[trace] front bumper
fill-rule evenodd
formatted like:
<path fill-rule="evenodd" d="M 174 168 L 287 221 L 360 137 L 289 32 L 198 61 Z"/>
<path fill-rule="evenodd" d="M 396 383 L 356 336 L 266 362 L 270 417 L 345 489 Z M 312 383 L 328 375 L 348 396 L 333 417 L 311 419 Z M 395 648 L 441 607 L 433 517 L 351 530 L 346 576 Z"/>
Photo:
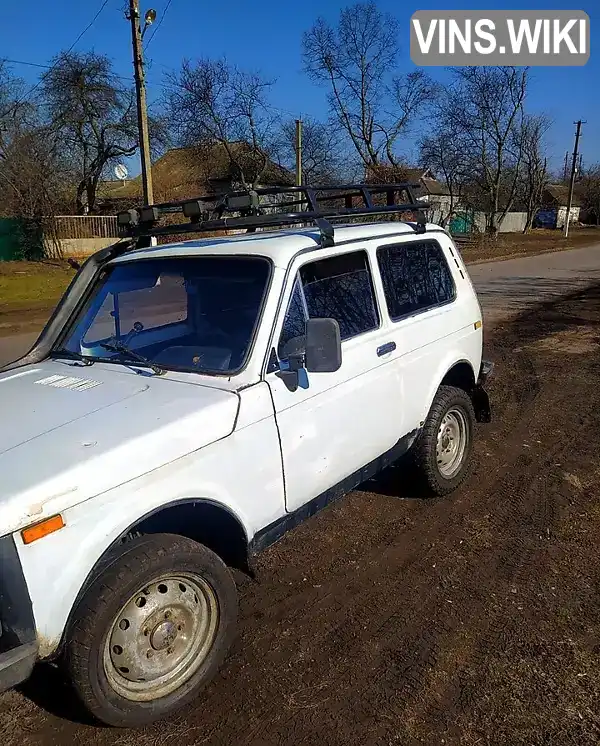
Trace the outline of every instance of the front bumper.
<path fill-rule="evenodd" d="M 483 423 L 487 423 L 491 422 L 491 407 L 488 393 L 484 387 L 487 381 L 492 374 L 494 367 L 494 363 L 490 361 L 482 360 L 479 373 L 475 387 L 472 393 L 472 399 L 477 421 Z"/>
<path fill-rule="evenodd" d="M 37 657 L 38 647 L 32 605 L 17 550 L 12 536 L 5 536 L 0 539 L 0 692 L 16 686 L 29 677 Z"/>

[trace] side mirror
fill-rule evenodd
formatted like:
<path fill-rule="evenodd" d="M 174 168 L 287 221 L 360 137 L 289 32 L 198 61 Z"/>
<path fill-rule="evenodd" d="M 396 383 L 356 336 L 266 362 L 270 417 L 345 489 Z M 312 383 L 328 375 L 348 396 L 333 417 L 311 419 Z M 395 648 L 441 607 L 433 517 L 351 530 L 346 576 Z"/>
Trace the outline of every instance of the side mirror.
<path fill-rule="evenodd" d="M 305 367 L 308 372 L 335 372 L 341 367 L 342 361 L 341 338 L 339 323 L 334 319 L 330 318 L 311 318 L 306 323 Z"/>

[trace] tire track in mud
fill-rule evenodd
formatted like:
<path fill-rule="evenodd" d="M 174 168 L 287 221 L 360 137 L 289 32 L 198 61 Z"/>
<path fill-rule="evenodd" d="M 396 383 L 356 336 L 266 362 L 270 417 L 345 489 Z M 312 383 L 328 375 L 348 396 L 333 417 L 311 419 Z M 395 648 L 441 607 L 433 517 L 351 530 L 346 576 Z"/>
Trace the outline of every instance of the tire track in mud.
<path fill-rule="evenodd" d="M 530 482 L 527 491 L 531 491 L 531 514 L 528 520 L 515 521 L 523 530 L 511 540 L 505 539 L 505 551 L 490 575 L 493 580 L 489 592 L 511 583 L 516 590 L 544 572 L 551 562 L 547 542 L 558 518 L 559 506 L 554 495 L 552 482 L 562 481 L 551 469 L 572 451 L 585 450 L 585 446 L 598 435 L 598 422 L 592 416 L 571 416 L 572 422 L 562 423 L 562 437 L 550 451 L 546 450 L 546 458 L 535 462 L 538 479 Z M 423 723 L 437 723 L 436 735 L 445 736 L 445 743 L 459 743 L 460 735 L 456 723 L 458 717 L 473 709 L 479 692 L 484 689 L 485 675 L 488 666 L 487 653 L 505 650 L 516 630 L 520 618 L 497 604 L 492 608 L 481 596 L 476 603 L 482 610 L 487 607 L 485 623 L 472 627 L 468 661 L 457 666 L 441 691 L 433 692 L 432 702 L 426 702 L 417 718 Z M 541 410 L 561 412 L 560 402 L 543 396 L 537 406 Z M 497 514 L 495 522 L 497 529 L 503 528 L 502 516 Z M 477 606 L 471 609 L 471 618 L 475 618 Z M 474 671 L 478 669 L 480 673 L 475 678 Z M 565 743 L 577 743 L 569 738 Z M 452 735 L 456 740 L 447 740 Z"/>

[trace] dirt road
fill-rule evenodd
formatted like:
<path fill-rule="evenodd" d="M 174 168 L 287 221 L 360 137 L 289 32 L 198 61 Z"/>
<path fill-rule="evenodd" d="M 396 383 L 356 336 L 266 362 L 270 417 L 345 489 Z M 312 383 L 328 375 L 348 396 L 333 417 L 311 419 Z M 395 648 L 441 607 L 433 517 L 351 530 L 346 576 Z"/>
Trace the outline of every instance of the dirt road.
<path fill-rule="evenodd" d="M 507 260 L 469 265 L 469 272 L 474 282 L 487 319 L 493 322 L 510 315 L 524 311 L 537 303 L 570 293 L 595 282 L 600 282 L 600 243 L 586 248 Z"/>
<path fill-rule="evenodd" d="M 392 469 L 294 531 L 260 557 L 258 582 L 241 582 L 241 632 L 224 671 L 191 709 L 166 722 L 138 732 L 110 731 L 82 721 L 58 675 L 42 668 L 22 691 L 0 695 L 0 730 L 3 746 L 48 746 L 59 743 L 87 746 L 129 745 L 292 746 L 434 745 L 531 745 L 591 746 L 600 742 L 600 567 L 597 544 L 600 527 L 600 386 L 600 283 L 507 320 L 508 302 L 492 292 L 506 268 L 473 272 L 499 322 L 489 336 L 487 353 L 497 362 L 497 374 L 490 387 L 494 408 L 494 424 L 479 428 L 474 474 L 449 500 L 419 500 L 398 469 Z M 515 302 L 529 304 L 530 292 L 523 292 Z M 564 282 L 579 282 L 571 273 Z"/>

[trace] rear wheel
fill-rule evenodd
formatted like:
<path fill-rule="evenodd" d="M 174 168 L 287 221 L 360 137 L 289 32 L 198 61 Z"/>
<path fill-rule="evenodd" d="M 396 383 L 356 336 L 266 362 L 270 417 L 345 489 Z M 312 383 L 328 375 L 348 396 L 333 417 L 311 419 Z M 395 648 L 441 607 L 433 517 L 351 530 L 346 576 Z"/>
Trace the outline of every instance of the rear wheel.
<path fill-rule="evenodd" d="M 475 423 L 475 416 L 472 402 L 467 392 L 453 386 L 440 386 L 422 430 L 412 450 L 412 457 L 420 478 L 430 492 L 439 496 L 447 494 L 457 488 L 468 475 Z"/>
<path fill-rule="evenodd" d="M 227 652 L 234 636 L 237 611 L 237 593 L 232 576 L 220 558 L 207 548 L 181 536 L 159 534 L 139 538 L 124 545 L 121 552 L 92 584 L 78 608 L 67 644 L 65 662 L 77 694 L 87 709 L 102 722 L 112 726 L 135 727 L 162 718 L 190 702 L 217 671 Z"/>

